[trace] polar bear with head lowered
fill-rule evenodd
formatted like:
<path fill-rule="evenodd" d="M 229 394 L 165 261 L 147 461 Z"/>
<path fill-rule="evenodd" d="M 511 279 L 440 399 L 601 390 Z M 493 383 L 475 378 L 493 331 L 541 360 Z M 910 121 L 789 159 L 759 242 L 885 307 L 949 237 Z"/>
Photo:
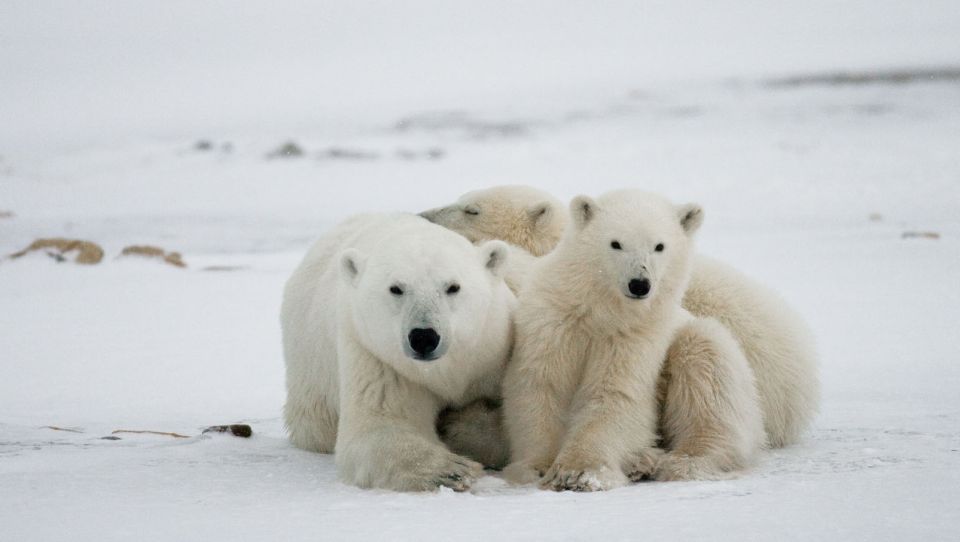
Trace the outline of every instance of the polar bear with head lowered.
<path fill-rule="evenodd" d="M 353 485 L 407 491 L 431 490 L 443 486 L 464 491 L 482 471 L 482 465 L 449 451 L 441 442 L 434 427 L 438 412 L 445 407 L 462 405 L 481 397 L 498 395 L 499 380 L 512 345 L 512 312 L 516 300 L 500 276 L 509 251 L 503 241 L 491 241 L 476 247 L 457 234 L 414 215 L 366 215 L 346 221 L 315 243 L 286 285 L 281 315 L 288 395 L 283 415 L 292 441 L 298 448 L 334 454 L 340 479 Z"/>

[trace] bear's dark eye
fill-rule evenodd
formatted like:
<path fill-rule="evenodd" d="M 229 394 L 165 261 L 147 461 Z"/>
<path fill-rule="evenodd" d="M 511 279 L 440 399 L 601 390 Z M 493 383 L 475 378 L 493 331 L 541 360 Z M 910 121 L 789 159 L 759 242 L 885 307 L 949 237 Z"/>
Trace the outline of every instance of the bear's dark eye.
<path fill-rule="evenodd" d="M 656 252 L 660 252 L 664 251 L 665 247 L 663 243 L 660 243 L 656 245 L 655 250 Z"/>
<path fill-rule="evenodd" d="M 460 291 L 460 286 L 457 284 L 452 284 L 447 288 L 446 292 L 449 296 L 455 294 Z"/>
<path fill-rule="evenodd" d="M 618 241 L 614 240 L 615 241 L 612 241 L 610 245 L 612 249 L 617 250 L 622 250 L 622 246 L 621 245 Z"/>
<path fill-rule="evenodd" d="M 475 206 L 470 205 L 464 208 L 463 212 L 468 215 L 474 216 L 479 215 L 479 209 Z"/>
<path fill-rule="evenodd" d="M 389 288 L 390 293 L 396 296 L 400 296 L 403 295 L 403 291 L 399 286 L 395 285 L 394 285 Z"/>

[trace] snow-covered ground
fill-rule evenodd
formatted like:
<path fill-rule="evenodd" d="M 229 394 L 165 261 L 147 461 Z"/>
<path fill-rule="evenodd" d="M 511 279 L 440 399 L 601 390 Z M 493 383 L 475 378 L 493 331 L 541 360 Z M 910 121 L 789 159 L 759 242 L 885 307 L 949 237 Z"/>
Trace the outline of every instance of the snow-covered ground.
<path fill-rule="evenodd" d="M 0 263 L 0 540 L 191 539 L 790 539 L 951 540 L 960 530 L 960 339 L 954 328 L 960 316 L 960 11 L 955 2 L 807 2 L 791 3 L 586 3 L 334 2 L 322 4 L 3 2 L 0 21 L 0 254 L 10 254 L 42 236 L 76 237 L 101 243 L 108 256 L 96 267 L 59 263 L 43 254 Z M 312 238 L 352 212 L 389 209 L 417 211 L 449 201 L 468 189 L 507 183 L 533 184 L 565 197 L 633 185 L 704 204 L 708 214 L 699 247 L 775 287 L 808 318 L 818 337 L 824 388 L 822 412 L 804 444 L 768 453 L 760 465 L 736 479 L 718 482 L 645 483 L 601 494 L 560 494 L 508 486 L 493 472 L 467 494 L 408 495 L 351 488 L 336 481 L 332 458 L 292 449 L 278 419 L 284 396 L 278 317 L 281 287 Z M 148 243 L 183 252 L 187 269 L 116 257 L 124 245 Z M 206 425 L 249 422 L 254 437 L 198 436 Z M 191 438 L 122 433 L 120 441 L 101 439 L 118 429 L 178 432 Z M 288 140 L 305 151 L 301 157 L 266 157 Z M 936 232 L 940 238 L 903 238 L 904 232 Z M 834 77 L 843 71 L 870 77 Z"/>

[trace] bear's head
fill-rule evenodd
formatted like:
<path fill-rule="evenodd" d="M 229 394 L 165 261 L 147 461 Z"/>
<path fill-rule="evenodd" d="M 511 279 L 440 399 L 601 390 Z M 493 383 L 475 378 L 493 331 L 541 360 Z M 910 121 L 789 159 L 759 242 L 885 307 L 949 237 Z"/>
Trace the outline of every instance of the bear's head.
<path fill-rule="evenodd" d="M 697 204 L 674 205 L 660 196 L 635 190 L 621 190 L 608 193 L 595 200 L 587 196 L 578 196 L 570 203 L 571 223 L 563 245 L 565 251 L 589 268 L 588 274 L 591 285 L 632 302 L 652 304 L 659 299 L 679 301 L 689 275 L 693 238 L 703 219 L 703 209 Z"/>
<path fill-rule="evenodd" d="M 499 186 L 488 189 L 473 191 L 465 194 L 454 204 L 425 211 L 420 215 L 431 221 L 461 234 L 472 242 L 499 239 L 520 247 L 537 256 L 541 256 L 551 251 L 562 236 L 566 223 L 566 214 L 560 201 L 543 191 L 528 186 Z"/>
<path fill-rule="evenodd" d="M 345 249 L 340 256 L 340 275 L 353 299 L 352 310 L 353 326 L 362 345 L 382 360 L 401 365 L 412 362 L 441 362 L 450 351 L 468 352 L 482 347 L 482 332 L 489 318 L 499 317 L 509 321 L 509 314 L 492 314 L 491 304 L 509 293 L 501 278 L 509 248 L 501 241 L 489 241 L 477 248 L 457 234 L 425 222 L 426 234 L 391 236 L 375 250 L 365 254 L 355 248 Z"/>

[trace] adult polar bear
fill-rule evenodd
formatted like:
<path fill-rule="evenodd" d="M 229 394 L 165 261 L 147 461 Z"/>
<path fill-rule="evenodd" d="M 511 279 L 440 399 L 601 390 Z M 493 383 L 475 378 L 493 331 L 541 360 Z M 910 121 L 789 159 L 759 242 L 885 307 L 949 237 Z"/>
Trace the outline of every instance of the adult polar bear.
<path fill-rule="evenodd" d="M 517 301 L 500 276 L 509 251 L 503 241 L 489 241 L 476 248 L 461 236 L 414 215 L 366 215 L 353 218 L 333 229 L 313 245 L 286 285 L 281 314 L 288 394 L 284 414 L 291 441 L 300 448 L 320 452 L 334 452 L 340 478 L 351 485 L 409 491 L 437 489 L 441 485 L 464 491 L 482 472 L 482 465 L 449 451 L 439 440 L 434 424 L 439 410 L 449 406 L 461 406 L 480 397 L 498 395 L 500 377 L 512 345 L 512 312 Z"/>
<path fill-rule="evenodd" d="M 778 295 L 729 266 L 705 256 L 696 256 L 682 306 L 694 316 L 716 319 L 733 334 L 746 356 L 755 376 L 768 444 L 773 447 L 782 447 L 797 441 L 817 411 L 819 399 L 819 385 L 812 337 L 805 323 Z M 566 227 L 568 216 L 564 205 L 554 197 L 540 190 L 523 186 L 504 186 L 466 193 L 454 204 L 420 213 L 427 219 L 456 231 L 475 243 L 491 239 L 501 239 L 525 249 L 536 255 L 543 255 L 553 249 Z M 513 271 L 518 276 L 523 280 L 524 273 Z"/>

